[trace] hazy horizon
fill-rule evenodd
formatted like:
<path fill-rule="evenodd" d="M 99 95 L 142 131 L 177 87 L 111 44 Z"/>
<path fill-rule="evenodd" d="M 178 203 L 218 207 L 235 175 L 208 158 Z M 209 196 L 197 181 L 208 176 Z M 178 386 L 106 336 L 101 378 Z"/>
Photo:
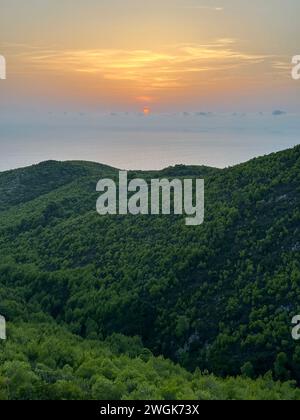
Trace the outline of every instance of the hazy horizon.
<path fill-rule="evenodd" d="M 0 136 L 1 154 L 0 171 L 22 167 L 48 160 L 75 160 L 94 161 L 122 169 L 143 170 L 160 169 L 178 164 L 193 165 L 204 165 L 222 168 L 244 162 L 255 157 L 289 148 L 299 144 L 300 119 L 298 114 L 287 114 L 275 111 L 271 113 L 229 113 L 225 114 L 206 112 L 188 112 L 172 114 L 144 116 L 143 114 L 110 114 L 100 115 L 96 113 L 80 114 L 74 112 L 57 114 L 40 114 L 37 122 L 33 122 L 34 116 L 24 116 L 12 125 L 10 120 L 2 115 L 0 122 L 2 128 Z"/>

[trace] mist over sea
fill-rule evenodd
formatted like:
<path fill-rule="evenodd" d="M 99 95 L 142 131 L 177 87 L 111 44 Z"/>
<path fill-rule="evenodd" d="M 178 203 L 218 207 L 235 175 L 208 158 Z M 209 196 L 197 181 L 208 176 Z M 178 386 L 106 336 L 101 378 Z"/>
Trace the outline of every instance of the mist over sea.
<path fill-rule="evenodd" d="M 171 165 L 180 164 L 206 165 L 218 167 L 231 166 L 258 156 L 285 149 L 300 143 L 300 115 L 274 111 L 259 113 L 226 113 L 193 112 L 152 115 L 146 116 L 136 113 L 118 113 L 50 112 L 41 111 L 36 113 L 23 113 L 18 116 L 0 115 L 0 148 L 1 152 L 0 171 L 26 166 L 46 160 L 83 160 L 94 161 L 125 169 L 160 169 Z"/>

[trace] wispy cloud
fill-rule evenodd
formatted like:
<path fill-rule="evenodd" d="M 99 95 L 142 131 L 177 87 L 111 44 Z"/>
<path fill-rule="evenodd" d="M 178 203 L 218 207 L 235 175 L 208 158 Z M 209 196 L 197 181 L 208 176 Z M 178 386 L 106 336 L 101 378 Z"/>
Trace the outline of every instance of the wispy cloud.
<path fill-rule="evenodd" d="M 243 66 L 253 66 L 263 63 L 268 59 L 268 55 L 252 54 L 242 50 L 235 39 L 225 38 L 206 44 L 180 44 L 167 46 L 158 50 L 97 49 L 77 50 L 58 50 L 54 48 L 22 48 L 18 55 L 18 59 L 23 61 L 31 71 L 40 71 L 47 72 L 93 74 L 109 81 L 124 81 L 131 82 L 141 88 L 154 89 L 168 89 L 191 86 L 196 83 L 204 83 L 211 78 L 222 75 L 228 70 L 238 69 Z"/>
<path fill-rule="evenodd" d="M 212 6 L 207 6 L 195 5 L 191 5 L 189 6 L 183 6 L 180 8 L 185 9 L 202 10 L 212 11 L 216 12 L 220 12 L 224 11 L 224 7 Z"/>

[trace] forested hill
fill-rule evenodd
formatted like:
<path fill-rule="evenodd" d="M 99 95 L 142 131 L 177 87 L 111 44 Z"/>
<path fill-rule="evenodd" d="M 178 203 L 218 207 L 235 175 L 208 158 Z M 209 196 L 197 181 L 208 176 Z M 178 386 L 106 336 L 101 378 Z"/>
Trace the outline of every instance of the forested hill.
<path fill-rule="evenodd" d="M 0 174 L 0 313 L 13 323 L 37 320 L 49 316 L 74 334 L 93 340 L 103 340 L 115 333 L 141 337 L 143 344 L 156 355 L 164 355 L 191 370 L 198 368 L 221 376 L 238 375 L 243 371 L 253 378 L 272 370 L 274 378 L 282 380 L 293 379 L 300 381 L 300 345 L 291 339 L 291 319 L 300 312 L 300 146 L 293 149 L 263 157 L 231 168 L 221 170 L 204 167 L 179 166 L 158 172 L 130 172 L 131 177 L 157 178 L 166 177 L 204 177 L 206 184 L 205 224 L 198 227 L 186 227 L 182 216 L 99 216 L 95 210 L 97 181 L 104 177 L 118 178 L 118 170 L 102 165 L 83 162 L 47 162 L 31 167 Z"/>

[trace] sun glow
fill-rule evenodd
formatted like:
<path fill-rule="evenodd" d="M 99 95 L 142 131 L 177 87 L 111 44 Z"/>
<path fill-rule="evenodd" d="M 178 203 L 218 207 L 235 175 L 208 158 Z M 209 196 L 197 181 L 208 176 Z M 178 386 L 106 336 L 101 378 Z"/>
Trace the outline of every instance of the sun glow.
<path fill-rule="evenodd" d="M 38 89 L 40 79 L 42 85 L 46 76 L 55 81 L 59 88 L 59 96 L 63 92 L 70 97 L 110 103 L 141 107 L 145 116 L 152 114 L 148 106 L 154 103 L 159 107 L 174 102 L 195 102 L 201 97 L 202 102 L 207 98 L 225 96 L 229 92 L 238 91 L 258 83 L 256 73 L 258 68 L 260 72 L 259 84 L 268 82 L 274 58 L 264 55 L 249 53 L 234 39 L 216 39 L 206 43 L 171 44 L 152 49 L 110 48 L 86 49 L 61 49 L 37 47 L 22 47 L 22 54 L 18 57 L 27 72 L 34 78 L 34 88 Z M 52 87 L 48 94 L 52 96 L 54 91 Z M 45 86 L 42 93 L 45 94 Z"/>

